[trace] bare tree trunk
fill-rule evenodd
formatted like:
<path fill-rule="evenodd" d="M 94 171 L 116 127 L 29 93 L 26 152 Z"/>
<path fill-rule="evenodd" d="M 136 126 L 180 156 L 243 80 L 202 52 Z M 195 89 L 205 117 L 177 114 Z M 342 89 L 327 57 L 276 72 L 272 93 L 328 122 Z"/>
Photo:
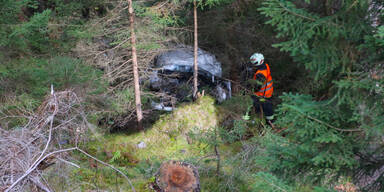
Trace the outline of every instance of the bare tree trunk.
<path fill-rule="evenodd" d="M 214 148 L 216 156 L 217 163 L 216 172 L 216 176 L 219 177 L 220 175 L 220 160 L 221 162 L 220 154 L 218 150 L 218 147 L 216 143 L 214 147 Z"/>
<path fill-rule="evenodd" d="M 217 179 L 219 179 L 220 173 L 220 160 L 221 162 L 220 154 L 218 150 L 218 140 L 217 142 L 218 137 L 217 132 L 217 128 L 215 128 L 215 142 L 214 149 L 216 156 L 217 164 L 216 171 L 216 175 Z"/>
<path fill-rule="evenodd" d="M 132 0 L 128 0 L 129 6 L 130 22 L 131 38 L 132 54 L 133 70 L 134 78 L 135 98 L 136 108 L 137 120 L 137 124 L 139 129 L 143 129 L 142 124 L 143 114 L 142 116 L 141 101 L 140 91 L 139 80 L 138 67 L 136 49 L 136 39 L 134 29 L 134 14 L 132 4 Z"/>
<path fill-rule="evenodd" d="M 194 36 L 194 75 L 194 81 L 193 94 L 193 98 L 196 99 L 198 88 L 198 61 L 197 63 L 198 55 L 198 38 L 197 27 L 198 29 L 197 22 L 197 5 L 196 0 L 194 0 Z"/>

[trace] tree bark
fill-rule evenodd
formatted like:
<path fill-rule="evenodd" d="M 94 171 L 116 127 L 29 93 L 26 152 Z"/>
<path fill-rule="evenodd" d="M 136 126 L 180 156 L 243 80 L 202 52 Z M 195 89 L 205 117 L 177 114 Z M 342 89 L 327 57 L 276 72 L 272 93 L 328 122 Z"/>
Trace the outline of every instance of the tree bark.
<path fill-rule="evenodd" d="M 143 114 L 142 116 L 141 99 L 139 81 L 138 65 L 137 61 L 136 46 L 136 39 L 134 29 L 134 15 L 132 3 L 132 0 L 128 0 L 129 8 L 130 25 L 131 35 L 132 58 L 133 68 L 134 81 L 136 110 L 137 118 L 137 124 L 139 129 L 143 129 L 142 124 Z"/>
<path fill-rule="evenodd" d="M 198 32 L 197 19 L 197 4 L 196 0 L 193 1 L 194 5 L 194 75 L 194 81 L 193 79 L 194 84 L 193 89 L 193 98 L 196 99 L 198 88 L 198 61 L 197 63 L 198 55 L 198 35 L 197 30 Z"/>

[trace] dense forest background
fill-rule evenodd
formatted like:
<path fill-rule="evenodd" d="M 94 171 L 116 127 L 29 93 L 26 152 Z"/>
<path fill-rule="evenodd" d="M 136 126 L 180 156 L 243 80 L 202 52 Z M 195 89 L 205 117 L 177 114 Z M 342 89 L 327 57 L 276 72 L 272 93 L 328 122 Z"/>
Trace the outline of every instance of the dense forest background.
<path fill-rule="evenodd" d="M 2 137 L 0 141 L 1 153 L 8 154 L 8 137 L 34 125 L 34 118 L 41 116 L 52 86 L 55 91 L 70 91 L 77 95 L 74 107 L 82 106 L 69 114 L 79 112 L 93 130 L 84 134 L 84 141 L 79 145 L 87 152 L 112 164 L 131 179 L 137 191 L 152 191 L 155 174 L 161 162 L 170 159 L 187 161 L 199 167 L 202 191 L 384 191 L 384 185 L 384 52 L 384 31 L 383 20 L 384 0 L 198 0 L 198 23 L 199 47 L 216 55 L 222 65 L 224 78 L 232 82 L 232 98 L 221 104 L 216 103 L 208 95 L 195 102 L 177 103 L 177 109 L 171 113 L 154 111 L 151 106 L 151 101 L 158 101 L 165 96 L 146 88 L 154 59 L 159 53 L 184 45 L 193 45 L 193 2 L 188 0 L 155 0 L 133 1 L 142 100 L 146 133 L 135 130 L 135 113 L 128 6 L 128 1 L 90 0 L 69 1 L 61 0 L 0 0 L 0 125 Z M 42 190 L 57 191 L 78 191 L 102 189 L 109 191 L 128 190 L 129 186 L 124 179 L 88 160 L 80 152 L 60 157 L 81 165 L 80 170 L 56 162 L 57 167 L 41 171 L 41 177 L 46 179 L 44 187 L 36 185 Z M 263 53 L 271 69 L 275 87 L 274 99 L 277 131 L 270 128 L 259 118 L 256 124 L 242 116 L 249 114 L 251 105 L 249 88 L 246 82 L 249 77 L 249 57 L 255 52 Z M 5 162 L 0 168 L 0 175 L 4 178 L 0 190 L 9 186 Z M 142 140 L 149 146 L 142 151 L 133 147 Z M 73 143 L 69 141 L 63 144 L 59 138 L 57 142 L 58 150 Z M 56 133 L 70 140 L 73 135 L 67 133 Z M 35 190 L 29 184 L 19 190 Z M 193 144 L 183 142 L 185 137 L 194 140 Z"/>

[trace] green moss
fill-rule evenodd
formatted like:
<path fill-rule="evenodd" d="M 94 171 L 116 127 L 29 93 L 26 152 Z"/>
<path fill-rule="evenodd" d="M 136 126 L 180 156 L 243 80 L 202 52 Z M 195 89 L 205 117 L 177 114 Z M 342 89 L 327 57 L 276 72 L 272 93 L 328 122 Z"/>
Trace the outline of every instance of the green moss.
<path fill-rule="evenodd" d="M 242 151 L 243 142 L 239 141 L 223 144 L 219 144 L 219 149 L 222 160 L 222 169 L 223 177 L 217 180 L 215 176 L 216 162 L 212 146 L 206 143 L 193 140 L 189 143 L 187 142 L 193 139 L 188 137 L 188 133 L 192 130 L 203 133 L 207 133 L 222 122 L 224 117 L 228 117 L 228 113 L 223 108 L 230 109 L 230 106 L 220 105 L 215 105 L 215 101 L 212 97 L 205 96 L 192 103 L 188 103 L 180 105 L 173 112 L 163 115 L 150 127 L 143 132 L 124 134 L 112 134 L 96 137 L 89 141 L 86 146 L 88 152 L 104 161 L 108 162 L 117 167 L 129 176 L 134 184 L 137 191 L 150 191 L 148 185 L 153 182 L 153 178 L 161 163 L 170 159 L 177 160 L 186 161 L 199 166 L 203 169 L 201 173 L 201 182 L 203 190 L 208 191 L 219 191 L 224 188 L 218 186 L 230 178 L 235 168 L 228 160 L 232 158 L 237 154 Z M 108 178 L 112 174 L 107 171 L 103 172 L 99 170 L 100 184 L 105 189 L 112 188 L 116 183 L 115 179 Z M 89 182 L 95 176 L 94 172 L 84 171 L 80 175 L 82 180 Z M 129 188 L 128 184 L 118 180 L 119 186 Z M 147 146 L 139 149 L 136 145 L 143 141 Z M 242 99 L 237 98 L 228 102 L 238 103 Z M 245 181 L 244 189 L 248 186 Z M 242 110 L 238 110 L 240 114 Z"/>
<path fill-rule="evenodd" d="M 176 130 L 182 134 L 184 134 L 193 128 L 206 129 L 213 127 L 218 126 L 219 120 L 217 114 L 217 110 L 214 104 L 214 99 L 210 97 L 203 97 L 199 98 L 197 102 L 180 106 L 171 114 L 162 117 L 159 121 L 154 124 L 152 128 L 160 131 L 161 132 L 168 133 Z"/>
<path fill-rule="evenodd" d="M 89 153 L 119 168 L 132 178 L 138 191 L 145 191 L 149 190 L 147 187 L 162 162 L 170 159 L 181 160 L 192 159 L 206 155 L 209 151 L 206 145 L 200 143 L 188 144 L 186 133 L 193 128 L 196 129 L 208 129 L 217 125 L 219 121 L 217 118 L 216 109 L 213 98 L 209 97 L 202 97 L 197 102 L 181 105 L 176 110 L 169 114 L 164 115 L 151 127 L 144 132 L 135 133 L 127 135 L 121 134 L 112 134 L 91 138 L 91 141 L 87 142 L 85 147 Z M 78 178 L 86 183 L 93 181 L 95 174 L 95 170 L 90 166 L 85 157 L 81 158 L 87 168 L 80 169 L 75 174 Z M 108 188 L 116 184 L 115 179 L 109 179 L 110 174 L 107 167 L 99 170 L 99 187 Z M 136 145 L 143 141 L 147 146 L 139 149 Z"/>

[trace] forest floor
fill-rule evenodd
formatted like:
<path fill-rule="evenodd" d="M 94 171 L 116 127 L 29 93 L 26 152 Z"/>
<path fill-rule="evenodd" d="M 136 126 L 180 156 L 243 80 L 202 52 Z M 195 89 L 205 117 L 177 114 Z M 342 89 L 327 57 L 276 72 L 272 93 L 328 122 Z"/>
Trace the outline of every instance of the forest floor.
<path fill-rule="evenodd" d="M 111 134 L 94 134 L 82 148 L 95 157 L 116 167 L 128 176 L 132 182 L 136 191 L 154 191 L 155 185 L 155 179 L 161 163 L 171 160 L 183 161 L 195 165 L 199 171 L 201 191 L 252 191 L 255 183 L 274 186 L 274 180 L 267 181 L 264 177 L 255 177 L 258 173 L 262 174 L 265 166 L 258 164 L 251 159 L 253 150 L 252 146 L 263 131 L 262 122 L 258 121 L 258 115 L 252 115 L 253 119 L 246 121 L 241 118 L 249 110 L 250 98 L 244 96 L 236 97 L 221 104 L 216 104 L 213 98 L 206 96 L 193 103 L 186 103 L 179 106 L 172 112 L 161 115 L 157 121 L 143 131 L 127 131 Z M 55 176 L 46 180 L 55 184 L 57 192 L 62 188 L 68 189 L 68 185 L 73 187 L 71 191 L 95 191 L 130 191 L 131 187 L 126 180 L 108 167 L 103 166 L 81 154 L 74 154 L 75 161 L 81 168 L 70 171 L 70 181 L 55 180 Z M 214 149 L 216 145 L 220 156 L 220 169 L 217 175 L 217 156 Z M 297 186 L 295 191 L 312 191 L 310 186 Z M 241 135 L 241 138 L 227 139 L 231 135 Z M 237 123 L 236 122 L 245 122 L 245 124 Z M 253 161 L 245 163 L 241 161 Z M 249 163 L 253 166 L 244 165 Z"/>
<path fill-rule="evenodd" d="M 215 104 L 215 100 L 208 96 L 200 98 L 196 103 L 181 104 L 175 111 L 162 115 L 152 126 L 147 127 L 145 131 L 128 131 L 111 134 L 97 134 L 91 137 L 89 142 L 82 146 L 87 152 L 103 161 L 108 162 L 122 171 L 131 179 L 137 191 L 153 191 L 152 187 L 155 181 L 155 176 L 162 162 L 170 160 L 176 160 L 188 162 L 194 164 L 199 169 L 201 187 L 203 191 L 217 191 L 219 186 L 223 184 L 224 178 L 222 176 L 233 177 L 233 167 L 229 164 L 224 162 L 239 154 L 242 148 L 247 141 L 235 141 L 228 143 L 210 133 L 218 127 L 228 123 L 228 119 L 237 118 L 241 119 L 242 114 L 237 114 L 237 112 L 247 110 L 246 106 L 250 103 L 248 99 L 244 97 L 228 101 L 223 104 Z M 72 170 L 72 182 L 78 183 L 73 190 L 88 190 L 97 189 L 109 191 L 125 191 L 130 189 L 130 185 L 119 175 L 109 168 L 96 163 L 96 161 L 90 160 L 81 154 L 77 154 L 75 157 L 81 168 Z M 213 149 L 216 144 L 220 152 L 220 159 L 222 167 L 220 167 L 220 176 L 216 176 L 217 157 Z M 245 182 L 241 191 L 245 191 L 249 190 L 250 184 Z M 56 187 L 59 192 L 63 186 L 70 183 L 57 183 Z M 249 102 L 239 103 L 235 109 L 232 102 L 238 102 L 244 100 Z M 248 128 L 257 129 L 256 126 Z M 232 108 L 230 111 L 228 107 Z"/>

